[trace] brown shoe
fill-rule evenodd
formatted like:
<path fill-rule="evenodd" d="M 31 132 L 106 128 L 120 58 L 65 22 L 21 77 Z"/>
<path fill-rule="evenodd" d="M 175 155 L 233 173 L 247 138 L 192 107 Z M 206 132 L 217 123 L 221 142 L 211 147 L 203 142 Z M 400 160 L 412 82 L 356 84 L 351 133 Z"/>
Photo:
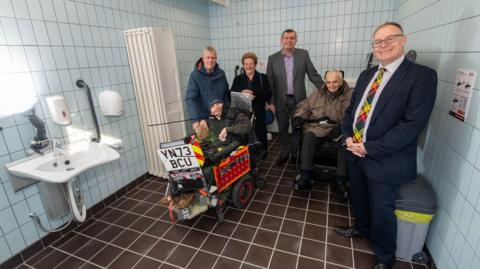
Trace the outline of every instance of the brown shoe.
<path fill-rule="evenodd" d="M 180 199 L 177 201 L 175 201 L 175 207 L 181 209 L 183 209 L 189 206 L 194 199 L 195 195 L 195 193 L 194 192 L 191 192 L 187 193 L 181 194 Z"/>
<path fill-rule="evenodd" d="M 170 196 L 165 196 L 160 199 L 160 204 L 165 205 L 169 205 L 169 204 L 171 200 Z"/>

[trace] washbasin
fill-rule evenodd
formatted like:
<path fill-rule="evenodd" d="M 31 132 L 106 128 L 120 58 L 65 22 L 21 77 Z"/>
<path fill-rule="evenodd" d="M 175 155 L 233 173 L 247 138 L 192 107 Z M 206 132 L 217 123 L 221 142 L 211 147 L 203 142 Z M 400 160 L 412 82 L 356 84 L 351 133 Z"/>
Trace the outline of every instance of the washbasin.
<path fill-rule="evenodd" d="M 105 145 L 93 142 L 82 141 L 69 144 L 65 146 L 62 154 L 56 156 L 51 150 L 42 155 L 35 155 L 10 163 L 6 165 L 7 170 L 12 174 L 16 176 L 52 183 L 64 183 L 74 178 L 79 174 L 89 169 L 117 160 L 120 156 L 117 151 Z"/>

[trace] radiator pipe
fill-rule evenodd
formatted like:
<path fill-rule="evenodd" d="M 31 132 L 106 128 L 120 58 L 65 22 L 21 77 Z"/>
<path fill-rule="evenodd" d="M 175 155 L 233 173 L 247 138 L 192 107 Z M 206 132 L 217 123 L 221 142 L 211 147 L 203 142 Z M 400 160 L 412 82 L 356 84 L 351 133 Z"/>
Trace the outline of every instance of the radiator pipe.
<path fill-rule="evenodd" d="M 95 111 L 92 98 L 91 91 L 87 83 L 86 83 L 82 80 L 80 79 L 76 81 L 76 86 L 79 88 L 85 88 L 86 90 L 92 117 L 96 131 L 97 138 L 92 138 L 91 142 L 95 142 L 99 143 L 101 138 L 101 135 L 99 127 L 98 122 Z"/>

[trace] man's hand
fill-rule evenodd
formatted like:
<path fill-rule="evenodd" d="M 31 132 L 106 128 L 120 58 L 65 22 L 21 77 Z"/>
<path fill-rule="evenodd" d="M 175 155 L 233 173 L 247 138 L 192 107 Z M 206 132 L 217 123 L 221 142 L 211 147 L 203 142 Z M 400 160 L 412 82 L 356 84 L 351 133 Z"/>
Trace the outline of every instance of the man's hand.
<path fill-rule="evenodd" d="M 268 109 L 274 113 L 276 112 L 274 104 L 272 103 L 273 104 L 268 104 L 267 106 L 267 110 Z"/>
<path fill-rule="evenodd" d="M 300 117 L 294 117 L 293 122 L 292 120 L 292 125 L 293 129 L 302 129 L 302 128 L 304 124 L 304 119 L 303 119 Z"/>
<path fill-rule="evenodd" d="M 242 93 L 243 94 L 249 98 L 249 99 L 253 100 L 255 98 L 254 93 L 252 90 L 248 89 L 245 89 L 241 91 Z"/>
<path fill-rule="evenodd" d="M 359 143 L 357 143 L 353 142 L 353 138 L 351 137 L 349 137 L 345 140 L 346 144 L 346 149 L 351 152 L 355 155 L 359 157 L 364 158 L 367 154 L 367 152 L 364 146 L 363 142 Z"/>
<path fill-rule="evenodd" d="M 223 128 L 220 133 L 219 136 L 219 138 L 222 142 L 226 141 L 227 136 L 227 132 L 226 128 Z"/>
<path fill-rule="evenodd" d="M 194 122 L 192 123 L 192 127 L 195 132 L 197 132 L 198 128 L 201 127 L 208 130 L 208 125 L 206 120 L 202 120 L 200 121 Z"/>

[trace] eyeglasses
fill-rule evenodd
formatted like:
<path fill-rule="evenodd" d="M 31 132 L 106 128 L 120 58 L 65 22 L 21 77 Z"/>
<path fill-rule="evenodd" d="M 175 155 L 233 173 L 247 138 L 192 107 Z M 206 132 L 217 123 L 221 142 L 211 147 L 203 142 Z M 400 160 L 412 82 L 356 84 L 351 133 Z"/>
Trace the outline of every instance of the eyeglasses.
<path fill-rule="evenodd" d="M 376 40 L 372 42 L 371 43 L 372 47 L 377 48 L 375 47 L 380 47 L 384 42 L 387 46 L 388 45 L 394 42 L 397 36 L 403 36 L 403 34 L 397 34 L 395 35 L 391 35 L 386 38 L 382 40 Z"/>

